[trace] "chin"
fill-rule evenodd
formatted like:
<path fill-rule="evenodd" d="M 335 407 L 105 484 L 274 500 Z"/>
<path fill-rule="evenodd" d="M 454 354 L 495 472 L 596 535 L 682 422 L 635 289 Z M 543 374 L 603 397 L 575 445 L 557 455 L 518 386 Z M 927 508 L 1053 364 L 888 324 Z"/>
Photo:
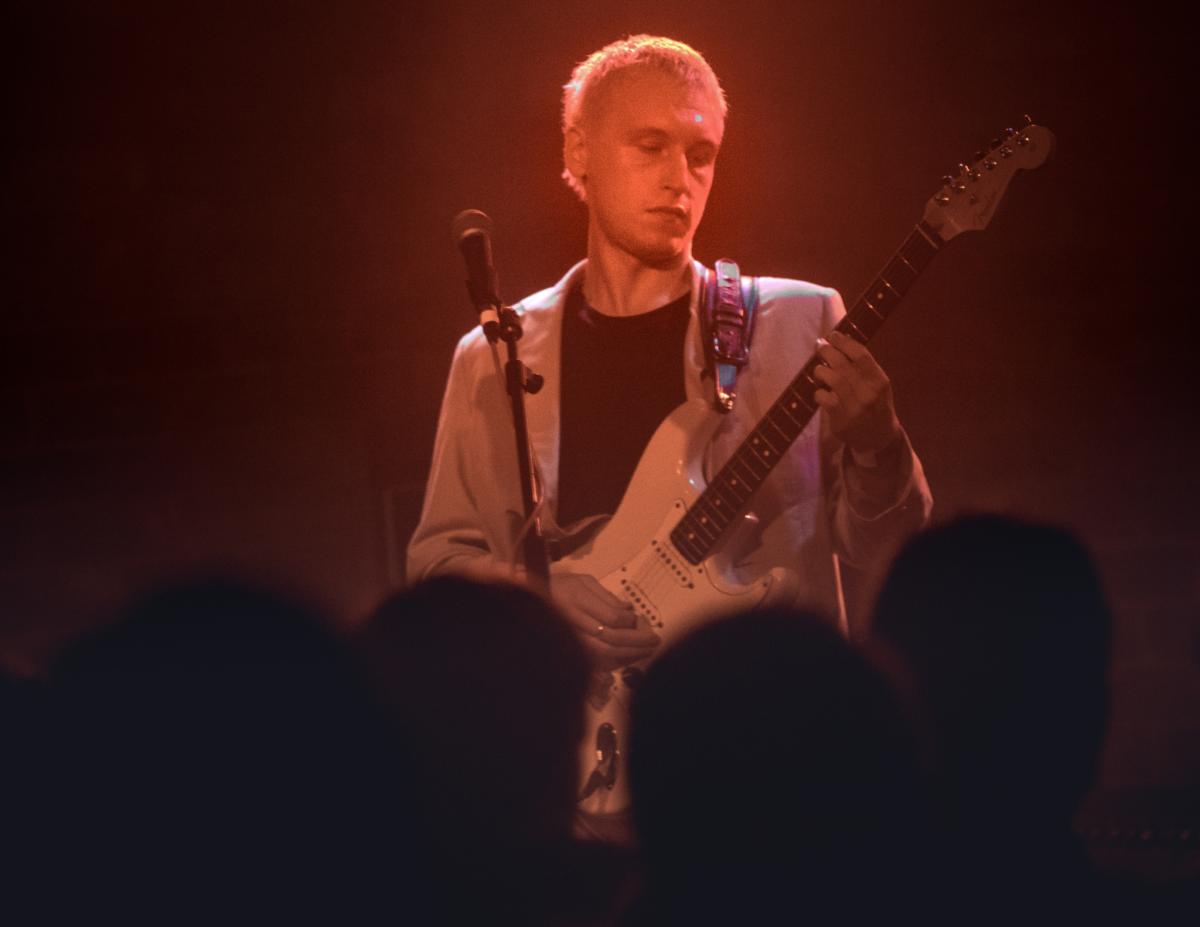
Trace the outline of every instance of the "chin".
<path fill-rule="evenodd" d="M 649 266 L 661 269 L 670 269 L 678 265 L 685 258 L 687 251 L 687 239 L 671 239 L 666 241 L 640 242 L 635 249 L 631 249 L 631 253 L 643 263 Z"/>

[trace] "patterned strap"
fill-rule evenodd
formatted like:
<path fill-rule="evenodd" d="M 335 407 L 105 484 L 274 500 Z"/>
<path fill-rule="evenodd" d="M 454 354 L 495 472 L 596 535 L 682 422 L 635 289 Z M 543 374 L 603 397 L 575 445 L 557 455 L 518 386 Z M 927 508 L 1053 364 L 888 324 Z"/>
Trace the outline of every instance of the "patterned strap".
<path fill-rule="evenodd" d="M 754 312 L 758 302 L 757 278 L 742 278 L 737 264 L 731 260 L 721 259 L 716 262 L 714 271 L 705 270 L 704 319 L 706 351 L 715 386 L 715 405 L 723 414 L 732 411 L 736 395 L 737 372 L 748 363 L 753 326 Z"/>

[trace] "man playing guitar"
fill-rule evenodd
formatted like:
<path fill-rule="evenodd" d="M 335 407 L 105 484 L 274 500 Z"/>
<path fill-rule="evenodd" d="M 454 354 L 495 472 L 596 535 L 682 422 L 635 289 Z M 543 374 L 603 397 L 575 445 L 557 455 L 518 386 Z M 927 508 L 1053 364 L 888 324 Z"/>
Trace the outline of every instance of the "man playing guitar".
<path fill-rule="evenodd" d="M 727 102 L 706 60 L 687 45 L 663 37 L 637 36 L 612 43 L 580 63 L 563 91 L 564 178 L 588 207 L 587 256 L 556 285 L 521 301 L 522 359 L 545 378 L 545 388 L 527 399 L 530 441 L 543 499 L 539 521 L 553 553 L 564 557 L 620 506 L 639 507 L 629 480 L 657 424 L 682 402 L 713 403 L 698 310 L 702 267 L 692 259 L 692 240 L 705 211 L 724 130 Z M 889 380 L 863 344 L 832 329 L 846 312 L 837 291 L 796 280 L 759 278 L 751 357 L 737 385 L 737 401 L 699 451 L 706 477 L 721 467 L 815 349 L 822 357 L 815 399 L 820 408 L 744 506 L 722 539 L 712 563 L 728 579 L 747 583 L 774 567 L 796 573 L 793 598 L 837 616 L 842 612 L 836 556 L 855 563 L 876 562 L 927 520 L 931 498 L 921 467 L 896 416 Z M 507 401 L 488 343 L 477 328 L 458 344 L 445 393 L 422 516 L 407 552 L 410 580 L 451 571 L 510 577 L 523 515 Z M 585 571 L 554 569 L 550 593 L 577 627 L 601 671 L 617 670 L 652 656 L 664 636 L 637 595 L 619 596 Z"/>

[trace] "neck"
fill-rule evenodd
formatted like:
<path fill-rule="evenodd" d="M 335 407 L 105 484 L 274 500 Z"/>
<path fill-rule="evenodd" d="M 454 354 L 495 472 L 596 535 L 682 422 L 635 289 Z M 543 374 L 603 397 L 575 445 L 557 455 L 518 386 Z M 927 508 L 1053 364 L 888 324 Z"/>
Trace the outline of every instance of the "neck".
<path fill-rule="evenodd" d="M 691 252 L 690 245 L 677 257 L 666 263 L 650 265 L 600 239 L 598 234 L 592 229 L 588 244 L 588 260 L 583 283 L 583 293 L 588 304 L 603 314 L 617 316 L 639 315 L 659 308 L 679 298 L 690 290 L 692 283 Z"/>

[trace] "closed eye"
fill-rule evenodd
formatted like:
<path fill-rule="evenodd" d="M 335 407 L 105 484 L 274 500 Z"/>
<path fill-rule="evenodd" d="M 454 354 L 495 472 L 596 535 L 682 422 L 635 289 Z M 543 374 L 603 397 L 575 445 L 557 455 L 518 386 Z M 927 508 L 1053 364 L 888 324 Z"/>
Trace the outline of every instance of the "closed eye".
<path fill-rule="evenodd" d="M 716 148 L 706 145 L 688 152 L 688 159 L 691 166 L 696 167 L 703 167 L 709 165 L 715 160 L 716 154 Z"/>

